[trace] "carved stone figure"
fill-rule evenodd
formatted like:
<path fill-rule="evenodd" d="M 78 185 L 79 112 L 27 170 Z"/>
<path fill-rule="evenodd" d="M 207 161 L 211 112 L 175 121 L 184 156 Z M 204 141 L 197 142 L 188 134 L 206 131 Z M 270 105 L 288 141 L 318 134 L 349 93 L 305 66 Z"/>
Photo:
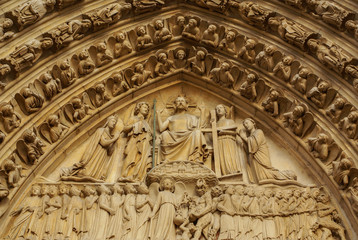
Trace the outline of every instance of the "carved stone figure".
<path fill-rule="evenodd" d="M 15 112 L 13 107 L 12 105 L 8 103 L 4 103 L 0 108 L 0 115 L 5 131 L 8 133 L 12 132 L 14 129 L 19 127 L 21 123 L 21 118 L 19 114 Z"/>
<path fill-rule="evenodd" d="M 69 212 L 71 207 L 70 186 L 68 185 L 62 184 L 58 186 L 59 190 L 59 194 L 61 198 L 61 213 L 58 214 L 57 224 L 56 229 L 56 233 L 57 231 L 55 238 L 61 239 L 64 238 L 69 238 L 71 237 L 72 227 L 72 222 L 69 216 Z"/>
<path fill-rule="evenodd" d="M 135 11 L 137 14 L 141 14 L 147 12 L 154 11 L 161 8 L 165 3 L 165 1 L 159 0 L 132 0 L 132 3 L 135 9 Z"/>
<path fill-rule="evenodd" d="M 217 105 L 215 110 L 216 112 L 217 122 L 216 126 L 218 131 L 218 140 L 219 159 L 215 159 L 215 161 L 220 161 L 221 172 L 223 175 L 227 175 L 241 172 L 241 156 L 239 152 L 239 147 L 236 138 L 237 132 L 236 134 L 237 127 L 235 123 L 232 119 L 227 118 L 228 111 L 225 106 L 220 104 L 221 105 Z"/>
<path fill-rule="evenodd" d="M 132 87 L 136 87 L 139 86 L 148 81 L 149 78 L 151 78 L 151 72 L 147 70 L 144 69 L 144 65 L 142 63 L 138 63 L 134 66 L 134 70 L 133 74 L 130 79 L 131 85 Z"/>
<path fill-rule="evenodd" d="M 241 95 L 246 98 L 250 100 L 250 101 L 254 101 L 255 100 L 257 96 L 257 92 L 256 87 L 257 79 L 256 75 L 251 73 L 247 75 L 247 80 L 241 85 L 239 90 Z"/>
<path fill-rule="evenodd" d="M 262 102 L 262 106 L 263 106 L 265 111 L 269 113 L 272 117 L 276 117 L 280 115 L 281 114 L 280 109 L 280 104 L 284 104 L 281 102 L 280 101 L 281 93 L 278 91 L 274 89 L 271 89 L 269 95 L 266 100 Z"/>
<path fill-rule="evenodd" d="M 339 129 L 340 129 L 351 139 L 355 139 L 357 138 L 358 130 L 357 132 L 358 126 L 358 111 L 354 110 L 356 111 L 351 111 L 348 116 L 342 119 L 339 123 Z"/>
<path fill-rule="evenodd" d="M 166 74 L 174 70 L 174 65 L 173 61 L 168 59 L 168 56 L 166 52 L 165 51 L 161 51 L 159 50 L 156 55 L 157 57 L 157 62 L 155 66 L 154 72 L 156 76 L 158 76 Z"/>
<path fill-rule="evenodd" d="M 222 39 L 219 45 L 219 47 L 220 49 L 228 52 L 232 54 L 236 54 L 237 52 L 237 50 L 235 42 L 237 36 L 237 32 L 234 30 L 228 30 L 225 32 L 225 36 L 224 39 Z"/>
<path fill-rule="evenodd" d="M 173 63 L 175 69 L 186 68 L 188 66 L 188 62 L 186 58 L 187 56 L 187 55 L 184 49 L 178 49 L 175 54 L 174 58 Z"/>
<path fill-rule="evenodd" d="M 102 83 L 98 83 L 95 87 L 90 89 L 89 92 L 89 96 L 91 100 L 91 101 L 96 108 L 100 107 L 104 104 L 110 100 L 110 96 L 106 93 L 105 85 Z"/>
<path fill-rule="evenodd" d="M 73 109 L 72 117 L 73 117 L 74 122 L 78 122 L 82 120 L 86 115 L 88 115 L 89 110 L 89 106 L 82 101 L 79 97 L 76 97 L 71 100 L 71 104 Z"/>
<path fill-rule="evenodd" d="M 44 99 L 40 94 L 36 93 L 29 88 L 27 87 L 20 90 L 20 94 L 15 96 L 20 106 L 24 112 L 24 113 L 29 114 L 31 114 L 38 111 L 42 108 L 44 101 Z"/>
<path fill-rule="evenodd" d="M 11 67 L 7 64 L 1 64 L 0 62 L 0 89 L 4 88 L 6 86 L 5 79 L 7 75 L 11 72 Z"/>
<path fill-rule="evenodd" d="M 43 142 L 37 136 L 35 131 L 31 129 L 26 129 L 22 136 L 23 140 L 19 140 L 17 143 L 17 151 L 19 155 L 25 163 L 31 164 L 35 164 L 40 157 L 44 154 L 44 152 L 42 148 L 45 146 Z"/>
<path fill-rule="evenodd" d="M 40 76 L 39 81 L 40 82 L 37 82 L 43 90 L 43 92 L 45 96 L 48 100 L 50 100 L 56 95 L 61 92 L 62 92 L 62 88 L 60 80 L 56 78 L 57 79 L 53 78 L 52 74 L 49 72 L 46 73 Z"/>
<path fill-rule="evenodd" d="M 93 24 L 94 31 L 97 31 L 104 28 L 108 27 L 109 25 L 119 21 L 126 13 L 130 11 L 132 7 L 131 4 L 127 3 L 113 3 L 109 4 L 105 7 L 99 10 L 89 14 L 85 14 L 85 17 L 89 18 Z"/>
<path fill-rule="evenodd" d="M 345 189 L 348 185 L 351 179 L 350 178 L 350 171 L 353 166 L 353 162 L 352 158 L 349 157 L 343 152 L 340 159 L 337 161 L 333 162 L 333 167 L 332 176 L 341 189 Z"/>
<path fill-rule="evenodd" d="M 348 188 L 347 194 L 353 210 L 356 215 L 358 216 L 358 177 L 354 178 L 352 186 Z"/>
<path fill-rule="evenodd" d="M 154 24 L 155 33 L 154 34 L 154 42 L 157 43 L 161 43 L 167 41 L 168 41 L 172 38 L 172 34 L 169 29 L 164 26 L 164 21 L 162 20 L 156 20 Z"/>
<path fill-rule="evenodd" d="M 234 220 L 235 210 L 232 200 L 232 196 L 234 193 L 234 186 L 230 185 L 229 185 L 222 196 L 222 200 L 218 203 L 217 208 L 221 212 L 220 223 L 220 234 L 218 239 L 234 239 L 234 236 L 236 236 L 236 228 Z"/>
<path fill-rule="evenodd" d="M 147 119 L 150 109 L 150 105 L 146 102 L 140 102 L 135 105 L 134 113 L 124 127 L 123 131 L 127 134 L 128 140 L 125 150 L 125 157 L 122 168 L 122 177 L 129 178 L 140 181 L 142 181 L 151 165 L 152 160 L 151 151 L 152 132 L 149 124 Z"/>
<path fill-rule="evenodd" d="M 353 20 L 349 20 L 345 22 L 345 26 L 348 31 L 349 32 L 353 35 L 356 40 L 358 40 L 358 22 Z"/>
<path fill-rule="evenodd" d="M 7 180 L 7 186 L 11 188 L 16 187 L 20 184 L 18 184 L 22 177 L 24 177 L 26 176 L 22 174 L 22 167 L 21 165 L 16 163 L 14 153 L 13 153 L 7 159 L 6 158 L 2 164 L 4 172 L 6 176 Z"/>
<path fill-rule="evenodd" d="M 110 217 L 110 216 L 115 214 L 116 210 L 111 208 L 111 201 L 110 203 L 111 198 L 110 193 L 111 195 L 111 190 L 106 186 L 103 184 L 96 188 L 99 195 L 98 200 L 98 207 L 96 215 L 96 220 L 93 226 L 94 228 L 92 234 L 93 235 L 91 239 L 96 240 L 100 240 L 104 238 L 105 238 L 107 231 L 107 227 L 109 223 Z"/>
<path fill-rule="evenodd" d="M 127 183 L 124 187 L 124 188 L 126 194 L 123 207 L 123 235 L 122 239 L 124 240 L 128 240 L 135 239 L 137 235 L 137 222 L 136 199 L 136 194 L 137 192 L 135 188 L 132 184 Z M 160 226 L 164 228 L 164 225 Z"/>
<path fill-rule="evenodd" d="M 257 42 L 253 39 L 247 38 L 249 39 L 246 39 L 244 46 L 242 46 L 238 52 L 238 57 L 239 57 L 246 61 L 250 63 L 254 63 L 255 61 L 256 56 L 255 47 L 257 44 Z"/>
<path fill-rule="evenodd" d="M 320 108 L 324 108 L 326 106 L 333 100 L 335 93 L 335 92 L 330 86 L 328 82 L 323 80 L 319 80 L 321 81 L 318 81 L 317 86 L 313 87 L 310 91 L 307 92 L 307 98 L 311 100 L 316 106 Z M 332 92 L 333 90 L 334 92 L 334 93 Z"/>
<path fill-rule="evenodd" d="M 68 60 L 64 60 L 64 61 L 60 63 L 60 74 L 59 79 L 61 80 L 61 84 L 63 88 L 66 88 L 72 84 L 78 79 L 74 70 L 71 66 Z"/>
<path fill-rule="evenodd" d="M 244 120 L 243 124 L 245 129 L 240 130 L 240 136 L 246 145 L 247 149 L 248 158 L 247 167 L 247 171 L 250 183 L 258 183 L 262 180 L 269 179 L 284 180 L 291 179 L 296 179 L 296 175 L 292 172 L 288 171 L 280 171 L 272 167 L 270 158 L 269 151 L 263 131 L 261 129 L 257 129 L 255 121 L 249 118 Z"/>
<path fill-rule="evenodd" d="M 309 29 L 300 24 L 297 23 L 284 17 L 271 17 L 268 21 L 268 25 L 275 31 L 276 31 L 281 38 L 285 40 L 291 44 L 301 48 L 303 51 L 305 48 L 305 44 L 308 39 L 313 37 L 317 37 L 318 35 L 313 32 Z"/>
<path fill-rule="evenodd" d="M 136 28 L 137 39 L 136 40 L 136 47 L 137 51 L 139 51 L 147 48 L 153 46 L 153 41 L 149 34 L 148 35 L 145 26 L 141 26 Z"/>
<path fill-rule="evenodd" d="M 347 104 L 346 100 L 340 97 L 337 97 L 331 105 L 327 107 L 326 111 L 325 111 L 327 116 L 335 123 L 339 122 L 341 115 L 345 109 L 345 105 L 346 107 L 347 105 L 346 109 L 349 111 L 351 106 L 348 104 Z"/>
<path fill-rule="evenodd" d="M 109 176 L 113 159 L 113 153 L 116 149 L 117 142 L 120 133 L 116 131 L 117 117 L 115 116 L 109 116 L 104 126 L 100 128 L 93 134 L 89 140 L 86 150 L 82 156 L 80 161 L 76 163 L 71 167 L 64 169 L 63 168 L 62 177 L 63 180 L 80 179 L 87 179 L 91 181 L 106 180 Z"/>
<path fill-rule="evenodd" d="M 44 220 L 44 227 L 43 236 L 41 236 L 45 239 L 50 238 L 52 233 L 54 232 L 56 228 L 56 224 L 53 224 L 57 219 L 59 215 L 60 209 L 62 206 L 61 196 L 57 193 L 59 193 L 58 187 L 55 185 L 51 185 L 50 187 L 49 185 L 48 197 L 49 197 L 48 201 L 44 202 L 44 211 L 45 215 L 42 217 L 46 218 Z"/>
<path fill-rule="evenodd" d="M 61 10 L 62 9 L 76 4 L 84 0 L 57 0 L 56 7 L 57 8 Z"/>
<path fill-rule="evenodd" d="M 13 10 L 11 12 L 7 13 L 9 15 L 16 20 L 16 24 L 18 25 L 20 31 L 26 27 L 33 24 L 43 18 L 46 14 L 46 13 L 50 12 L 55 9 L 54 8 L 56 3 L 56 0 L 31 0 L 18 6 Z"/>
<path fill-rule="evenodd" d="M 5 185 L 0 182 L 0 200 L 2 200 L 6 198 L 9 194 L 9 190 Z"/>
<path fill-rule="evenodd" d="M 291 112 L 288 112 L 283 115 L 285 127 L 289 127 L 295 135 L 300 136 L 302 136 L 307 133 L 308 130 L 312 124 L 313 120 L 312 119 L 311 113 L 308 112 L 306 107 L 302 105 L 296 105 Z M 307 118 L 310 117 L 310 119 Z"/>
<path fill-rule="evenodd" d="M 95 63 L 97 67 L 100 67 L 106 64 L 111 62 L 113 59 L 113 58 L 110 54 L 110 53 L 107 49 L 107 47 L 105 43 L 99 43 L 96 48 L 97 52 L 96 56 Z"/>
<path fill-rule="evenodd" d="M 89 74 L 93 72 L 95 68 L 95 64 L 90 60 L 89 55 L 87 50 L 83 50 L 78 56 L 79 62 L 78 67 L 78 71 L 79 75 L 85 75 Z"/>
<path fill-rule="evenodd" d="M 162 161 L 174 161 L 178 160 L 187 161 L 195 161 L 204 162 L 207 156 L 206 141 L 203 135 L 199 129 L 199 122 L 196 116 L 187 113 L 188 107 L 188 103 L 186 97 L 178 96 L 174 102 L 175 115 L 168 117 L 163 123 L 159 111 L 157 112 L 158 116 L 159 130 L 161 133 L 160 137 L 161 139 L 161 149 L 160 149 Z"/>
<path fill-rule="evenodd" d="M 184 28 L 182 34 L 183 36 L 193 40 L 198 41 L 200 40 L 200 29 L 199 29 L 197 20 L 193 18 L 191 18 L 188 23 Z"/>
<path fill-rule="evenodd" d="M 343 72 L 346 64 L 353 58 L 346 53 L 345 53 L 343 49 L 338 46 L 334 44 L 329 44 L 323 41 L 327 39 L 311 39 L 307 41 L 307 44 L 310 50 L 317 58 L 321 63 L 334 70 L 339 73 Z"/>
<path fill-rule="evenodd" d="M 92 22 L 87 19 L 85 19 L 81 21 L 79 20 L 72 20 L 68 22 L 64 23 L 61 24 L 54 29 L 50 30 L 46 35 L 48 34 L 53 40 L 56 48 L 58 50 L 62 48 L 66 47 L 73 41 L 82 39 L 85 36 L 92 26 Z"/>
<path fill-rule="evenodd" d="M 347 10 L 343 8 L 337 4 L 329 1 L 323 0 L 309 0 L 308 2 L 307 0 L 308 7 L 311 12 L 311 14 L 317 17 L 321 17 L 323 21 L 329 24 L 338 28 L 339 29 L 341 29 L 346 20 L 353 19 L 354 17 L 354 13 Z"/>
<path fill-rule="evenodd" d="M 329 155 L 330 148 L 329 143 L 329 136 L 324 133 L 320 133 L 317 137 L 309 138 L 308 141 L 309 146 L 311 151 L 314 156 L 314 157 L 318 158 L 322 161 L 326 161 Z"/>
<path fill-rule="evenodd" d="M 181 16 L 177 16 L 175 20 L 175 25 L 173 27 L 172 32 L 174 36 L 176 36 L 181 35 L 185 27 L 185 17 L 180 15 Z"/>
<path fill-rule="evenodd" d="M 127 54 L 131 53 L 132 51 L 133 50 L 131 45 L 127 39 L 126 41 L 126 34 L 123 32 L 119 32 L 115 34 L 115 37 L 116 43 L 115 43 L 113 52 L 114 58 L 118 58 Z"/>
<path fill-rule="evenodd" d="M 307 89 L 307 79 L 310 72 L 308 68 L 302 67 L 297 74 L 293 76 L 292 80 L 290 82 L 294 87 L 295 89 L 303 94 L 305 94 Z"/>
<path fill-rule="evenodd" d="M 260 67 L 267 71 L 272 72 L 275 65 L 274 64 L 274 60 L 273 56 L 276 51 L 277 51 L 275 46 L 271 45 L 267 46 L 266 46 L 264 50 L 257 54 L 256 58 L 255 59 L 255 63 Z"/>
<path fill-rule="evenodd" d="M 113 193 L 111 197 L 110 206 L 110 208 L 114 210 L 115 214 L 110 216 L 109 224 L 107 234 L 107 239 L 121 239 L 123 232 L 123 206 L 125 198 L 123 188 L 118 184 L 120 183 L 116 183 L 113 187 Z M 147 218 L 146 218 L 142 220 L 147 220 Z M 140 236 L 142 235 L 137 235 Z"/>
<path fill-rule="evenodd" d="M 90 239 L 94 230 L 94 226 L 97 212 L 98 208 L 97 203 L 98 198 L 96 190 L 91 186 L 86 186 L 84 187 L 83 192 L 84 196 L 83 209 L 82 217 L 83 215 L 83 220 L 81 229 L 82 233 L 82 237 L 85 239 Z"/>
<path fill-rule="evenodd" d="M 268 18 L 275 15 L 275 13 L 263 8 L 259 4 L 248 1 L 244 1 L 239 4 L 239 12 L 242 19 L 252 25 L 262 28 L 265 24 Z"/>
<path fill-rule="evenodd" d="M 51 143 L 55 143 L 56 142 L 60 139 L 64 137 L 67 132 L 68 132 L 69 128 L 61 123 L 60 124 L 59 118 L 57 115 L 53 114 L 48 116 L 46 122 L 40 125 L 39 130 L 42 135 L 45 139 Z"/>
<path fill-rule="evenodd" d="M 141 236 L 139 237 L 142 238 L 146 239 L 149 235 L 150 225 L 149 216 L 150 216 L 152 212 L 153 204 L 149 196 L 149 191 L 147 186 L 143 183 L 137 187 L 136 206 L 136 208 L 138 216 L 137 218 L 138 220 L 137 225 L 138 227 L 137 232 L 137 236 Z"/>
<path fill-rule="evenodd" d="M 128 84 L 125 80 L 120 72 L 114 72 L 111 77 L 107 80 L 107 84 L 108 84 L 110 79 L 112 80 L 111 86 L 112 96 L 115 97 L 129 90 L 130 88 Z"/>
<path fill-rule="evenodd" d="M 71 227 L 67 229 L 67 234 L 64 235 L 68 237 L 79 236 L 81 230 L 82 222 L 83 202 L 81 196 L 81 191 L 77 186 L 73 185 L 72 185 L 69 192 L 71 197 L 70 204 L 69 202 L 68 221 L 68 225 Z"/>
<path fill-rule="evenodd" d="M 3 42 L 13 37 L 14 33 L 14 32 L 8 30 L 13 26 L 13 21 L 9 18 L 2 18 L 0 24 L 0 42 Z"/>
<path fill-rule="evenodd" d="M 228 62 L 223 62 L 219 67 L 215 68 L 213 68 L 210 72 L 211 77 L 213 81 L 225 87 L 231 88 L 233 85 L 235 81 L 235 80 L 231 73 L 230 69 L 232 66 L 233 65 Z"/>
<path fill-rule="evenodd" d="M 201 42 L 215 48 L 218 47 L 219 43 L 219 36 L 217 32 L 217 26 L 213 24 L 210 24 L 206 30 L 204 32 L 201 39 Z"/>
<path fill-rule="evenodd" d="M 9 59 L 8 59 L 12 65 L 13 65 L 16 72 L 19 72 L 26 68 L 31 66 L 39 60 L 43 53 L 43 51 L 48 49 L 53 46 L 53 42 L 51 38 L 44 38 L 40 40 L 34 39 L 33 39 L 24 44 L 19 46 L 15 48 L 15 51 L 9 54 Z"/>
<path fill-rule="evenodd" d="M 286 56 L 278 63 L 277 63 L 273 70 L 274 75 L 280 79 L 285 80 L 283 81 L 288 82 L 291 78 L 291 66 L 293 61 L 293 57 L 291 56 Z"/>
<path fill-rule="evenodd" d="M 358 81 L 357 78 L 358 80 L 358 66 L 353 64 L 348 64 L 345 68 L 345 72 L 347 77 L 353 80 L 353 85 L 356 89 L 358 88 L 354 86 L 357 85 L 354 83 Z"/>
<path fill-rule="evenodd" d="M 151 230 L 150 235 L 150 239 L 156 240 L 163 239 L 176 239 L 176 234 L 174 221 L 175 213 L 175 206 L 177 202 L 176 197 L 174 193 L 175 189 L 174 180 L 169 177 L 164 177 L 160 182 L 160 190 L 161 190 L 158 194 L 157 199 L 153 208 L 153 210 L 150 216 L 151 224 L 150 228 Z"/>
<path fill-rule="evenodd" d="M 200 48 L 196 49 L 195 50 L 195 56 L 192 57 L 188 59 L 189 65 L 189 66 L 191 69 L 191 71 L 199 75 L 204 75 L 210 70 L 209 66 L 212 59 L 212 55 L 208 53 L 206 49 L 198 47 Z"/>

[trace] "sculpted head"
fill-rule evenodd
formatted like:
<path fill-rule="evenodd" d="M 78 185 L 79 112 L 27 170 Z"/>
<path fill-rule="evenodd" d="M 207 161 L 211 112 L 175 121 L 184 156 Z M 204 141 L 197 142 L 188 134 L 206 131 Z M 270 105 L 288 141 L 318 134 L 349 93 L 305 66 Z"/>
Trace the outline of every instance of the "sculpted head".
<path fill-rule="evenodd" d="M 217 27 L 214 25 L 212 24 L 208 26 L 208 32 L 213 33 L 216 31 Z"/>
<path fill-rule="evenodd" d="M 156 20 L 155 22 L 155 26 L 157 30 L 159 30 L 163 28 L 164 26 L 163 21 L 161 20 Z"/>
<path fill-rule="evenodd" d="M 168 190 L 166 191 L 174 192 L 175 190 L 174 181 L 175 180 L 170 177 L 164 177 L 160 182 L 160 190 L 163 191 Z"/>
<path fill-rule="evenodd" d="M 215 109 L 216 111 L 217 117 L 219 117 L 219 118 L 223 116 L 226 116 L 227 112 L 227 111 L 224 105 L 220 104 L 218 105 L 217 105 Z"/>
<path fill-rule="evenodd" d="M 197 26 L 197 21 L 193 18 L 189 20 L 189 26 L 193 28 Z"/>
<path fill-rule="evenodd" d="M 226 33 L 226 37 L 225 37 L 228 42 L 230 42 L 234 41 L 236 37 L 236 33 L 233 31 L 229 31 Z"/>
<path fill-rule="evenodd" d="M 148 103 L 146 102 L 140 102 L 136 104 L 134 111 L 134 115 L 138 115 L 139 113 L 143 116 L 146 117 L 148 115 L 150 107 Z"/>
<path fill-rule="evenodd" d="M 149 193 L 149 189 L 148 188 L 144 183 L 141 183 L 137 188 L 137 192 L 140 194 L 147 194 Z"/>
<path fill-rule="evenodd" d="M 247 131 L 251 131 L 251 130 L 256 128 L 256 124 L 254 120 L 251 118 L 246 118 L 243 123 L 244 126 Z"/>
<path fill-rule="evenodd" d="M 51 126 L 49 127 L 57 126 L 59 123 L 59 119 L 57 115 L 53 114 L 51 115 L 47 118 L 48 124 Z"/>
<path fill-rule="evenodd" d="M 175 100 L 174 102 L 175 110 L 187 110 L 188 108 L 188 104 L 187 99 L 183 96 L 178 96 Z"/>
<path fill-rule="evenodd" d="M 117 117 L 112 115 L 113 116 L 108 117 L 107 121 L 105 126 L 108 126 L 109 129 L 114 129 L 116 125 L 117 121 Z"/>
<path fill-rule="evenodd" d="M 36 137 L 35 133 L 30 129 L 28 129 L 24 132 L 23 137 L 25 141 L 25 142 L 29 143 L 33 143 L 35 141 Z"/>
<path fill-rule="evenodd" d="M 184 50 L 181 49 L 177 51 L 176 56 L 177 59 L 182 60 L 186 57 L 186 54 Z"/>
<path fill-rule="evenodd" d="M 182 26 L 186 25 L 185 24 L 185 20 L 184 16 L 178 16 L 176 20 L 177 24 L 177 25 Z"/>
<path fill-rule="evenodd" d="M 203 179 L 199 179 L 198 181 L 197 179 L 196 186 L 196 193 L 200 196 L 204 195 L 208 190 L 209 188 L 205 180 Z"/>
<path fill-rule="evenodd" d="M 34 196 L 40 196 L 41 194 L 41 187 L 38 185 L 33 185 L 32 188 L 31 195 Z"/>

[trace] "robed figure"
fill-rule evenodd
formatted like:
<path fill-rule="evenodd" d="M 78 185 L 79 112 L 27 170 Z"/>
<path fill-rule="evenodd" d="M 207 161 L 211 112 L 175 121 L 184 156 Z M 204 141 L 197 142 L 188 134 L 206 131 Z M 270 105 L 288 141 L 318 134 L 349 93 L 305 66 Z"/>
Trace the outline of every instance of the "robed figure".
<path fill-rule="evenodd" d="M 79 179 L 91 181 L 103 181 L 107 180 L 111 173 L 112 167 L 114 164 L 116 154 L 113 154 L 117 147 L 116 143 L 120 135 L 120 131 L 116 131 L 117 117 L 115 116 L 109 116 L 107 121 L 103 127 L 97 129 L 95 133 L 90 137 L 88 144 L 80 162 L 76 163 L 71 167 L 64 169 L 61 176 L 63 180 L 79 180 Z"/>
<path fill-rule="evenodd" d="M 160 137 L 161 141 L 161 148 L 160 152 L 162 161 L 191 161 L 204 162 L 208 154 L 205 138 L 202 132 L 198 129 L 200 124 L 198 118 L 195 116 L 187 113 L 188 109 L 188 103 L 185 97 L 179 96 L 174 102 L 174 106 L 175 114 L 169 117 L 163 122 L 160 116 L 160 112 L 158 110 L 158 117 L 159 129 L 161 133 Z"/>

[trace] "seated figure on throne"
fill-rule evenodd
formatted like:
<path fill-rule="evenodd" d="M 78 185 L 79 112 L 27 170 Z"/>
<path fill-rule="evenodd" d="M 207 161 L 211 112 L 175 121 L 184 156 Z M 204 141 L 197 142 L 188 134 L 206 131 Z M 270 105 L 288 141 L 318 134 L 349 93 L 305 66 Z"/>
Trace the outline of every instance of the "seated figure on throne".
<path fill-rule="evenodd" d="M 175 113 L 163 122 L 160 116 L 160 112 L 158 110 L 158 119 L 161 143 L 160 156 L 162 161 L 188 161 L 205 162 L 208 155 L 208 151 L 204 135 L 199 129 L 199 119 L 195 116 L 188 113 L 188 103 L 186 98 L 182 96 L 178 96 L 174 102 L 174 107 Z"/>

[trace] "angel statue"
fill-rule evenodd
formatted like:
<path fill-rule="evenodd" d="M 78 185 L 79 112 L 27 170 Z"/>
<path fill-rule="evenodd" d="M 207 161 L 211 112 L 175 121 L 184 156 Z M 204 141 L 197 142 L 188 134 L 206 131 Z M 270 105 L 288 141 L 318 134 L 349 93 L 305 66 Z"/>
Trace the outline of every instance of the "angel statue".
<path fill-rule="evenodd" d="M 159 130 L 161 133 L 160 137 L 161 139 L 161 150 L 160 150 L 162 161 L 196 161 L 203 162 L 207 159 L 208 152 L 205 138 L 202 132 L 198 129 L 199 125 L 199 121 L 197 117 L 188 113 L 188 100 L 183 96 L 178 96 L 174 102 L 174 107 L 175 113 L 163 122 L 160 115 L 160 111 L 157 112 L 158 116 Z"/>
<path fill-rule="evenodd" d="M 250 118 L 246 118 L 243 123 L 244 127 L 245 128 L 240 130 L 240 135 L 247 149 L 248 156 L 247 161 L 247 171 L 250 183 L 258 183 L 262 180 L 270 179 L 283 180 L 292 180 L 297 178 L 295 174 L 291 171 L 280 171 L 272 167 L 270 157 L 268 146 L 263 132 L 261 129 L 257 129 L 255 121 Z"/>
<path fill-rule="evenodd" d="M 80 181 L 82 180 L 95 181 L 103 181 L 108 179 L 111 173 L 113 163 L 115 160 L 117 145 L 117 141 L 120 135 L 120 131 L 117 131 L 116 126 L 117 126 L 118 118 L 117 116 L 111 116 L 107 118 L 107 121 L 103 127 L 97 129 L 95 133 L 89 138 L 88 144 L 85 151 L 82 156 L 80 161 L 76 163 L 72 166 L 67 168 L 63 168 L 61 175 L 62 180 Z"/>
<path fill-rule="evenodd" d="M 122 177 L 129 177 L 140 181 L 143 180 L 148 170 L 151 166 L 152 159 L 151 156 L 151 150 L 152 132 L 150 126 L 148 122 L 148 116 L 150 109 L 150 105 L 146 102 L 140 102 L 136 104 L 134 111 L 134 115 L 130 117 L 129 121 L 127 123 L 124 127 L 123 131 L 127 134 L 128 140 L 125 150 L 125 159 L 123 163 L 122 170 Z"/>

